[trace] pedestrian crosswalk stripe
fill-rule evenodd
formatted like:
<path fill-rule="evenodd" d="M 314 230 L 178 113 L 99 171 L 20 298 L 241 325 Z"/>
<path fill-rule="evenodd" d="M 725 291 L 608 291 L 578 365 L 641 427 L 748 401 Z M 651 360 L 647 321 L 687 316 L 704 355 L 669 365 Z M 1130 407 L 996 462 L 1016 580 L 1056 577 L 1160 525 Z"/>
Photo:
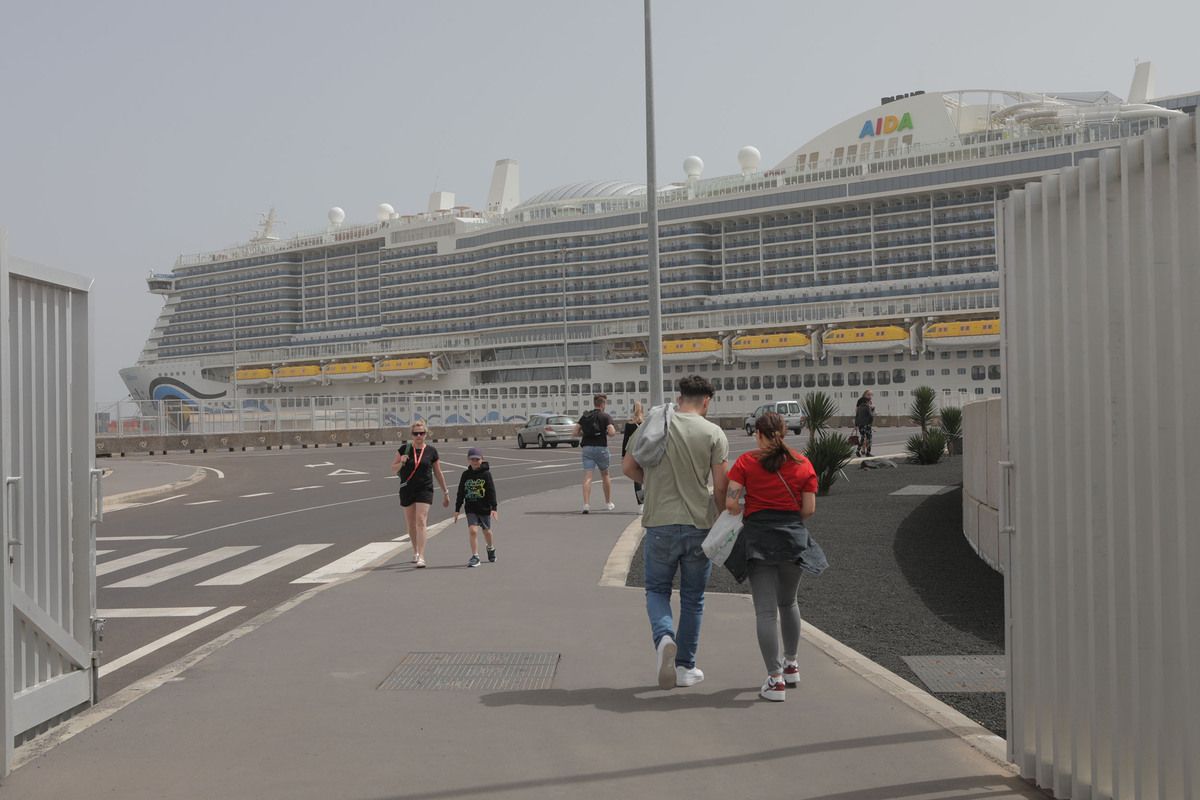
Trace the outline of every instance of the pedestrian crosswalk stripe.
<path fill-rule="evenodd" d="M 95 551 L 95 556 L 97 557 L 115 552 L 114 550 L 104 549 L 99 549 Z"/>
<path fill-rule="evenodd" d="M 100 678 L 108 676 L 117 670 L 163 647 L 187 636 L 196 631 L 244 609 L 244 606 L 231 606 L 190 624 L 179 630 L 155 640 L 144 646 L 99 667 L 98 672 Z"/>
<path fill-rule="evenodd" d="M 174 535 L 151 535 L 147 536 L 118 536 L 96 537 L 96 542 L 128 541 L 159 540 L 171 539 Z"/>
<path fill-rule="evenodd" d="M 242 498 L 252 498 L 271 495 L 274 492 L 259 492 L 239 496 Z"/>
<path fill-rule="evenodd" d="M 287 548 L 279 552 L 197 584 L 197 586 L 230 586 L 241 585 L 332 546 L 332 544 L 302 544 Z"/>
<path fill-rule="evenodd" d="M 174 617 L 196 617 L 213 610 L 214 606 L 204 606 L 202 607 L 166 607 L 134 608 L 98 609 L 97 616 L 104 619 L 125 618 L 151 618 Z"/>
<path fill-rule="evenodd" d="M 219 500 L 206 500 L 204 501 L 198 501 L 186 503 L 186 505 L 191 506 L 195 506 L 216 503 L 222 502 Z"/>
<path fill-rule="evenodd" d="M 392 542 L 373 542 L 352 552 L 346 556 L 292 581 L 293 584 L 313 584 L 330 583 L 356 571 L 368 564 L 391 553 L 398 552 L 407 545 Z"/>
<path fill-rule="evenodd" d="M 111 560 L 97 565 L 96 570 L 97 578 L 112 572 L 160 558 L 182 551 L 187 548 L 158 548 L 147 550 L 127 556 Z"/>
<path fill-rule="evenodd" d="M 164 567 L 107 586 L 104 588 L 142 588 L 156 585 L 189 572 L 195 571 L 229 558 L 233 557 L 257 548 L 257 546 L 232 546 L 222 547 Z"/>

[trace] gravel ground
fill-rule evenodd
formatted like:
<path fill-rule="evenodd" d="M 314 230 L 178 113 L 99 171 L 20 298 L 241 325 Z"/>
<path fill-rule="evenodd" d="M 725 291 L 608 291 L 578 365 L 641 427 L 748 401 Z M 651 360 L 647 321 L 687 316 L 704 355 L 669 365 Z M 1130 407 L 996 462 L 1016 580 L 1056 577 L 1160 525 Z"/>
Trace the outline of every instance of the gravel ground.
<path fill-rule="evenodd" d="M 930 467 L 899 463 L 896 469 L 847 470 L 849 480 L 836 482 L 829 496 L 818 498 L 817 510 L 808 527 L 828 556 L 831 568 L 818 578 L 804 578 L 798 598 L 803 617 L 830 635 L 918 686 L 926 687 L 900 657 L 916 655 L 971 655 L 1004 653 L 1003 579 L 974 554 L 962 535 L 961 457 L 952 457 Z M 1006 736 L 1004 693 L 957 693 L 935 695 L 998 735 Z M 738 585 L 724 568 L 717 568 L 709 582 L 709 591 L 749 594 L 749 583 Z M 893 496 L 889 493 L 913 484 L 953 486 L 953 491 L 935 496 Z M 643 586 L 643 561 L 640 547 L 631 564 L 628 585 Z"/>

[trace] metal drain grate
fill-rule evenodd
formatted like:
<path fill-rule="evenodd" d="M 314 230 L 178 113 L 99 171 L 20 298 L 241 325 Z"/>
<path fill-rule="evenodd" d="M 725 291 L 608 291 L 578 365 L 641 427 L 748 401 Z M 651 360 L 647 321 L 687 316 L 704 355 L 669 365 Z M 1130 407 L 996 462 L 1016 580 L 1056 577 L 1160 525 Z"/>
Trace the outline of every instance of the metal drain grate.
<path fill-rule="evenodd" d="M 408 654 L 397 667 L 379 686 L 378 690 L 481 690 L 485 691 L 506 690 L 546 689 L 551 688 L 560 654 L 553 652 L 417 652 Z"/>
<path fill-rule="evenodd" d="M 1006 692 L 1006 658 L 1003 654 L 994 655 L 946 656 L 904 656 L 903 659 L 933 693 Z"/>

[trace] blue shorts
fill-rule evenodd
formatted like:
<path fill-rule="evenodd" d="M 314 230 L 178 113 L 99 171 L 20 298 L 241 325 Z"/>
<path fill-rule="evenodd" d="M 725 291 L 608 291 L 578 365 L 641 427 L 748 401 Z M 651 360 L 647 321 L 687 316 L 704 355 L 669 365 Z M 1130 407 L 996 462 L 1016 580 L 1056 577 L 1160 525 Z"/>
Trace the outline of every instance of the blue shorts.
<path fill-rule="evenodd" d="M 608 448 L 603 446 L 598 446 L 590 445 L 581 447 L 583 470 L 588 471 L 598 469 L 603 472 L 608 470 L 610 466 L 610 454 Z"/>
<path fill-rule="evenodd" d="M 490 513 L 478 514 L 469 511 L 465 513 L 468 525 L 473 527 L 477 526 L 490 531 L 491 518 Z"/>

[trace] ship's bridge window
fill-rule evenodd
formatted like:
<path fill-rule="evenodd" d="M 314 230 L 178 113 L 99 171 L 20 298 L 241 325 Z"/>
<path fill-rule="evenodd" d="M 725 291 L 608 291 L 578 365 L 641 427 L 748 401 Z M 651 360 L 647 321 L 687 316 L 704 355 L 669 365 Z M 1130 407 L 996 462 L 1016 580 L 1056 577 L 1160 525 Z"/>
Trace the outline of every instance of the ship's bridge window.
<path fill-rule="evenodd" d="M 999 365 L 990 365 L 988 368 L 988 378 L 992 380 L 997 380 L 1001 379 L 1001 369 Z"/>
<path fill-rule="evenodd" d="M 875 373 L 870 371 L 864 371 L 862 374 L 862 381 L 863 385 L 870 386 L 875 385 Z"/>
<path fill-rule="evenodd" d="M 851 144 L 846 149 L 846 157 L 848 160 L 852 160 L 856 157 L 858 148 L 857 144 Z"/>
<path fill-rule="evenodd" d="M 859 372 L 847 372 L 847 382 L 849 386 L 856 386 L 860 385 L 860 376 Z"/>
<path fill-rule="evenodd" d="M 820 387 L 828 387 L 830 384 L 829 374 L 825 373 L 820 373 L 817 377 L 817 385 Z"/>
<path fill-rule="evenodd" d="M 747 380 L 745 376 L 738 376 L 736 382 L 736 386 L 738 390 L 746 390 L 748 387 Z"/>
<path fill-rule="evenodd" d="M 812 373 L 808 373 L 804 375 L 804 388 L 813 388 L 816 384 L 815 377 Z"/>
<path fill-rule="evenodd" d="M 612 382 L 604 382 L 602 391 L 607 394 L 614 391 Z"/>
<path fill-rule="evenodd" d="M 762 377 L 762 387 L 765 389 L 774 389 L 775 385 L 774 376 L 768 375 Z"/>
<path fill-rule="evenodd" d="M 831 374 L 832 384 L 835 387 L 844 385 L 844 376 L 842 372 L 837 372 Z"/>
<path fill-rule="evenodd" d="M 787 375 L 778 375 L 775 379 L 777 388 L 784 388 L 788 386 L 788 379 Z"/>
<path fill-rule="evenodd" d="M 983 380 L 986 376 L 986 370 L 984 366 L 980 365 L 976 365 L 971 368 L 971 378 L 974 380 Z"/>
<path fill-rule="evenodd" d="M 762 382 L 759 376 L 754 375 L 750 377 L 749 385 L 751 390 L 762 389 Z"/>
<path fill-rule="evenodd" d="M 892 373 L 892 381 L 895 383 L 905 383 L 907 376 L 905 370 L 901 368 L 902 369 L 894 369 Z"/>

